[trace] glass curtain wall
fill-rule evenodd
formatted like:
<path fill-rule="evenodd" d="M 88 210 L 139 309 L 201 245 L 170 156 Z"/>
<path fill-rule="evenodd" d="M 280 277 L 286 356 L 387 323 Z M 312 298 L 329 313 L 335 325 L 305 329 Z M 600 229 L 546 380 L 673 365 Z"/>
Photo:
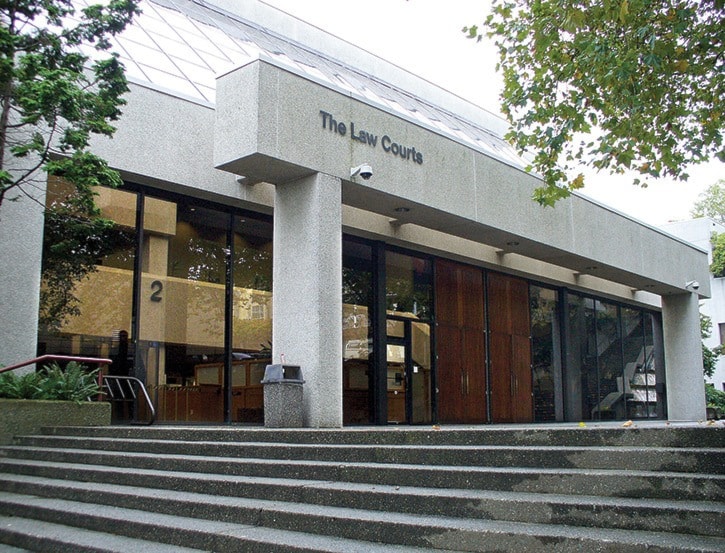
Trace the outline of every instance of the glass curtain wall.
<path fill-rule="evenodd" d="M 373 422 L 373 398 L 374 378 L 372 319 L 374 297 L 372 247 L 366 244 L 348 239 L 343 239 L 343 283 L 342 287 L 343 319 L 343 424 L 368 424 Z"/>
<path fill-rule="evenodd" d="M 136 212 L 137 194 L 128 191 L 99 188 L 95 203 L 109 224 L 94 229 L 89 238 L 82 238 L 88 234 L 77 230 L 88 228 L 90 222 L 78 217 L 72 206 L 73 188 L 61 179 L 49 178 L 47 191 L 41 291 L 40 298 L 38 354 L 58 354 L 109 358 L 113 360 L 109 370 L 114 374 L 129 375 L 133 362 L 132 312 L 136 234 Z"/>
<path fill-rule="evenodd" d="M 186 200 L 176 202 L 148 196 L 145 201 L 144 218 L 143 265 L 141 279 L 139 350 L 136 369 L 143 375 L 157 405 L 159 421 L 180 422 L 224 422 L 226 404 L 231 422 L 263 422 L 263 396 L 260 382 L 271 353 L 271 273 L 271 223 L 257 219 L 237 216 Z M 229 309 L 232 321 L 230 337 L 226 324 Z M 227 382 L 231 387 L 231 402 L 227 398 Z M 232 291 L 229 305 L 229 286 Z"/>
<path fill-rule="evenodd" d="M 87 251 L 87 274 L 71 273 L 63 257 L 64 248 L 79 249 L 70 232 L 73 221 L 66 206 L 73 189 L 58 179 L 50 179 L 48 189 L 49 215 L 46 219 L 46 240 L 38 347 L 39 353 L 56 353 L 113 358 L 110 373 L 136 376 L 147 385 L 160 421 L 181 422 L 263 421 L 261 378 L 271 355 L 272 273 L 272 224 L 268 218 L 240 216 L 187 198 L 179 200 L 126 190 L 98 189 L 96 201 L 102 215 L 113 223 L 100 231 L 93 241 L 103 245 Z M 134 288 L 139 296 L 134 307 Z"/>
<path fill-rule="evenodd" d="M 530 306 L 532 349 L 533 392 L 534 396 L 534 418 L 535 422 L 564 421 L 561 364 L 561 337 L 559 319 L 559 294 L 556 290 L 533 285 L 530 288 Z"/>
<path fill-rule="evenodd" d="M 642 310 L 618 305 L 573 294 L 568 294 L 566 328 L 568 340 L 564 380 L 566 420 L 618 420 L 657 417 L 657 398 L 658 380 L 654 353 L 653 328 L 653 317 Z"/>

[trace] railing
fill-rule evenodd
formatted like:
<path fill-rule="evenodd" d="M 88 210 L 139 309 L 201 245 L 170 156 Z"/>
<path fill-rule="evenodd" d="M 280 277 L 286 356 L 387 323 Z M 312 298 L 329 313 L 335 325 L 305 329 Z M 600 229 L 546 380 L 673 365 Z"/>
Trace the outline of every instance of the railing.
<path fill-rule="evenodd" d="M 132 413 L 130 424 L 143 424 L 150 425 L 154 423 L 156 418 L 156 412 L 145 386 L 142 381 L 137 378 L 129 376 L 113 375 L 105 375 L 99 374 L 99 385 L 105 390 L 106 398 L 110 401 L 112 405 L 120 407 L 122 411 L 127 408 Z M 139 421 L 137 417 L 138 415 L 138 404 L 137 400 L 139 395 L 143 396 L 148 410 L 149 418 L 145 421 Z M 140 391 L 137 395 L 136 388 Z"/>
<path fill-rule="evenodd" d="M 133 386 L 137 387 L 144 399 L 150 416 L 148 421 L 138 421 L 134 419 L 131 423 L 152 425 L 155 421 L 156 415 L 154 406 L 142 381 L 134 377 L 113 375 L 105 375 L 99 372 L 98 377 L 99 388 L 105 390 L 105 394 L 112 405 L 132 405 L 136 407 L 138 396 Z M 84 364 L 109 365 L 113 363 L 112 359 L 101 358 L 60 355 L 47 354 L 33 359 L 5 367 L 0 368 L 0 374 L 20 368 L 49 361 L 60 361 L 75 362 Z M 98 400 L 102 399 L 104 393 L 99 393 Z"/>
<path fill-rule="evenodd" d="M 112 364 L 112 359 L 59 355 L 54 355 L 48 354 L 30 360 L 5 367 L 0 368 L 0 373 L 6 372 L 27 366 L 47 361 L 63 361 L 93 364 Z"/>

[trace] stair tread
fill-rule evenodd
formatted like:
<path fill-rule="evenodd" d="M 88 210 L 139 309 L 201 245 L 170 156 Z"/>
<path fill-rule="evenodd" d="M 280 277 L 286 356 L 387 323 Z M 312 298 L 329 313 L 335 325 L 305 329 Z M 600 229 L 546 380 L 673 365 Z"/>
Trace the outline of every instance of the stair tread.
<path fill-rule="evenodd" d="M 204 550 L 183 547 L 176 545 L 163 544 L 119 535 L 105 533 L 38 520 L 27 519 L 19 516 L 6 516 L 0 515 L 0 532 L 15 538 L 22 538 L 26 541 L 44 539 L 46 543 L 52 542 L 56 545 L 66 548 L 72 547 L 74 551 L 94 551 L 112 553 L 127 553 L 131 551 L 142 551 L 146 553 L 199 553 Z M 0 544 L 0 552 L 4 552 L 3 546 Z M 23 551 L 21 548 L 15 551 Z"/>
<path fill-rule="evenodd" d="M 285 465 L 374 468 L 386 468 L 437 472 L 444 471 L 467 473 L 500 473 L 505 472 L 517 474 L 584 475 L 621 475 L 622 468 L 605 469 L 601 468 L 540 467 L 482 466 L 458 465 L 424 465 L 401 463 L 342 461 L 324 461 L 301 459 L 284 459 Z M 265 465 L 278 465 L 281 459 L 249 457 L 229 457 L 213 455 L 191 455 L 128 451 L 103 451 L 81 448 L 50 448 L 30 446 L 3 446 L 0 450 L 6 452 L 54 452 L 87 456 L 140 458 L 149 457 L 162 457 L 169 460 L 219 462 L 242 464 L 254 463 Z M 672 478 L 705 478 L 725 482 L 725 475 L 708 473 L 644 470 L 633 470 L 627 469 L 628 477 L 634 476 Z"/>
<path fill-rule="evenodd" d="M 630 546 L 664 547 L 685 551 L 725 551 L 725 539 L 719 538 L 654 532 L 589 528 L 512 522 L 413 516 L 397 513 L 383 513 L 367 512 L 362 519 L 365 523 L 379 520 L 389 525 L 413 524 L 425 529 L 426 535 L 445 535 L 450 533 L 451 538 L 459 533 L 514 534 L 544 539 L 573 539 L 585 542 L 602 541 Z M 73 516 L 108 521 L 119 527 L 130 523 L 175 529 L 194 530 L 215 535 L 238 537 L 255 537 L 260 534 L 281 534 L 283 539 L 291 539 L 300 545 L 302 537 L 321 538 L 327 537 L 256 526 L 147 512 L 122 507 L 87 504 L 63 499 L 45 498 L 28 495 L 0 492 L 0 503 L 19 509 L 33 507 L 41 509 L 45 512 L 54 511 L 61 513 L 65 521 Z M 335 509 L 335 516 L 344 519 L 343 509 Z M 359 512 L 354 512 L 355 520 L 361 520 Z M 386 543 L 384 551 L 390 551 L 392 547 Z M 331 540 L 348 540 L 327 536 Z M 359 551 L 376 551 L 372 547 Z M 356 549 L 340 549 L 348 552 Z"/>
<path fill-rule="evenodd" d="M 33 506 L 62 513 L 69 522 L 72 517 L 77 516 L 83 521 L 91 518 L 107 521 L 109 527 L 120 529 L 125 524 L 143 525 L 149 528 L 159 528 L 186 533 L 191 531 L 200 532 L 207 535 L 213 540 L 215 535 L 260 543 L 301 548 L 300 551 L 320 551 L 335 552 L 344 551 L 352 553 L 421 552 L 420 548 L 353 540 L 331 536 L 310 534 L 239 523 L 217 521 L 156 513 L 120 507 L 88 504 L 65 499 L 42 498 L 37 496 L 0 492 L 0 503 L 8 503 L 19 508 Z M 178 546 L 174 545 L 172 550 L 179 551 Z M 183 540 L 185 535 L 180 535 L 178 539 Z"/>
<path fill-rule="evenodd" d="M 116 438 L 108 436 L 72 436 L 50 435 L 34 436 L 17 436 L 16 440 L 38 439 L 63 442 L 72 441 L 86 441 L 100 443 L 110 442 L 119 443 L 146 444 L 150 443 L 231 447 L 245 447 L 279 449 L 289 448 L 298 449 L 335 449 L 348 450 L 352 449 L 371 450 L 377 449 L 409 451 L 418 449 L 436 451 L 441 449 L 441 444 L 378 444 L 304 443 L 287 442 L 212 440 L 183 440 L 152 438 Z M 644 451 L 682 453 L 686 452 L 701 453 L 723 453 L 723 448 L 711 447 L 692 447 L 629 445 L 624 446 L 610 445 L 535 445 L 467 444 L 469 445 L 449 444 L 445 446 L 446 451 L 525 451 L 536 450 L 570 452 L 584 451 L 629 452 Z"/>
<path fill-rule="evenodd" d="M 647 508 L 652 509 L 691 511 L 708 511 L 718 513 L 725 513 L 725 503 L 713 501 L 680 500 L 649 498 L 627 498 L 592 495 L 573 495 L 546 493 L 448 488 L 434 488 L 321 480 L 286 478 L 271 478 L 196 472 L 159 470 L 105 466 L 90 466 L 77 463 L 62 463 L 34 460 L 0 458 L 0 466 L 16 464 L 32 467 L 45 467 L 55 471 L 77 469 L 89 475 L 106 473 L 111 474 L 125 473 L 133 475 L 136 479 L 146 475 L 149 479 L 164 477 L 222 483 L 231 487 L 238 486 L 241 490 L 245 486 L 256 484 L 284 487 L 291 489 L 310 488 L 332 491 L 346 491 L 356 493 L 373 493 L 393 492 L 399 496 L 420 496 L 431 500 L 443 498 L 455 498 L 465 500 L 507 500 L 519 503 L 533 503 L 627 507 L 635 509 Z M 0 482 L 4 478 L 25 482 L 60 482 L 66 484 L 74 480 L 58 480 L 48 477 L 11 473 L 0 473 Z M 121 484 L 103 484 L 109 486 L 124 486 Z M 91 479 L 98 485 L 99 479 Z"/>

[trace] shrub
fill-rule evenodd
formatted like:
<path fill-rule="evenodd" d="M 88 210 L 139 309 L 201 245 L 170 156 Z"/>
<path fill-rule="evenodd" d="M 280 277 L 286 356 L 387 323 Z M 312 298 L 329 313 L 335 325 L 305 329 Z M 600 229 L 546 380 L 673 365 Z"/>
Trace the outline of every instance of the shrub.
<path fill-rule="evenodd" d="M 19 376 L 11 372 L 0 374 L 0 397 L 14 399 L 62 400 L 80 402 L 89 400 L 100 392 L 97 380 L 98 369 L 89 373 L 83 365 L 71 361 L 64 370 L 56 363 L 43 367 L 40 371 L 27 373 Z"/>
<path fill-rule="evenodd" d="M 706 403 L 708 407 L 712 407 L 717 408 L 720 412 L 725 414 L 725 392 L 717 390 L 712 384 L 706 383 L 705 389 L 706 395 Z"/>

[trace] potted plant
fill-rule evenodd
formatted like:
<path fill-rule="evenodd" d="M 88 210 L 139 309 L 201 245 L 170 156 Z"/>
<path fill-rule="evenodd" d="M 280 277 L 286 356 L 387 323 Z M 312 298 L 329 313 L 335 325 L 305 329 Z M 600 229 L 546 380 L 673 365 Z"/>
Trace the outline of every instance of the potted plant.
<path fill-rule="evenodd" d="M 13 372 L 0 373 L 0 444 L 9 444 L 16 435 L 37 433 L 43 426 L 90 426 L 109 425 L 111 421 L 111 411 L 110 404 L 105 402 L 91 401 L 101 393 L 97 378 L 97 370 L 90 372 L 77 362 L 70 362 L 64 370 L 55 362 L 37 371 L 29 372 L 19 375 Z"/>

